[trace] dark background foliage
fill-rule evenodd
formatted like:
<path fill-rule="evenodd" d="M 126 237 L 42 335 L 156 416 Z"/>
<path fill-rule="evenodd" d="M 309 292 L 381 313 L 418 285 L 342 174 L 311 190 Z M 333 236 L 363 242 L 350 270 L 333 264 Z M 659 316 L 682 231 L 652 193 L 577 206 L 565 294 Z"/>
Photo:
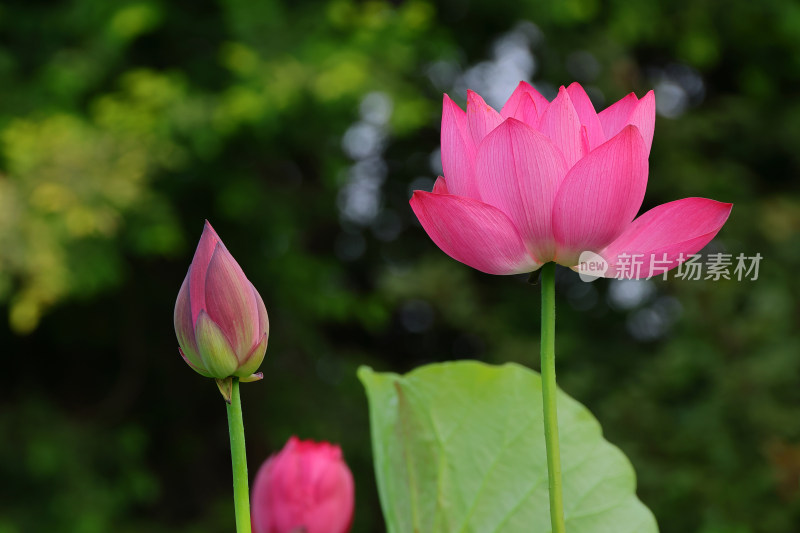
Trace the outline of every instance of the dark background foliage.
<path fill-rule="evenodd" d="M 357 479 L 356 533 L 384 530 L 372 473 L 365 398 L 354 372 L 359 365 L 401 372 L 423 363 L 460 358 L 537 365 L 539 290 L 521 278 L 485 276 L 447 258 L 425 236 L 406 204 L 413 188 L 429 188 L 438 170 L 438 126 L 442 91 L 463 104 L 469 86 L 498 106 L 522 77 L 549 95 L 575 79 L 585 85 L 600 109 L 633 90 L 640 96 L 655 87 L 659 109 L 645 208 L 690 195 L 734 202 L 732 218 L 706 251 L 763 256 L 758 281 L 581 282 L 566 269 L 558 277 L 558 365 L 561 386 L 599 416 L 609 440 L 621 446 L 637 468 L 640 498 L 654 510 L 664 533 L 793 533 L 800 528 L 800 343 L 799 326 L 800 206 L 800 5 L 788 0 L 714 2 L 568 0 L 563 2 L 457 1 L 98 0 L 45 1 L 5 1 L 0 12 L 0 310 L 9 320 L 0 331 L 4 383 L 0 406 L 0 532 L 230 532 L 233 522 L 225 408 L 213 383 L 193 373 L 179 358 L 171 320 L 174 300 L 206 218 L 211 221 L 267 303 L 272 326 L 263 382 L 242 386 L 251 473 L 291 435 L 340 442 Z"/>

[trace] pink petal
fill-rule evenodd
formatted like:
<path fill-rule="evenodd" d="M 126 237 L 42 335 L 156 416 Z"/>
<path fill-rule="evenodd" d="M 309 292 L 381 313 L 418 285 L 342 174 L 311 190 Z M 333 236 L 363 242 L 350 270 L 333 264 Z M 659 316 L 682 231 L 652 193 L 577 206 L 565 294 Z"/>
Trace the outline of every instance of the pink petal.
<path fill-rule="evenodd" d="M 581 125 L 581 135 L 582 149 L 584 154 L 586 154 L 590 151 L 590 145 L 586 126 Z"/>
<path fill-rule="evenodd" d="M 519 118 L 516 114 L 522 98 L 528 95 L 526 86 L 530 86 L 526 82 L 521 81 L 514 90 L 500 111 L 501 116 L 505 119 L 511 117 L 519 119 Z"/>
<path fill-rule="evenodd" d="M 580 84 L 574 81 L 567 89 L 568 93 L 582 125 L 585 129 L 589 147 L 589 151 L 594 149 L 606 140 L 603 129 L 596 112 L 590 99 Z"/>
<path fill-rule="evenodd" d="M 503 212 L 494 207 L 476 200 L 450 195 L 444 195 L 415 191 L 410 201 L 411 207 L 425 230 L 437 246 L 454 259 L 486 273 L 500 275 L 521 273 L 536 270 L 540 266 L 529 253 L 513 223 Z"/>
<path fill-rule="evenodd" d="M 271 456 L 260 468 L 254 480 L 251 504 L 254 533 L 286 533 L 302 531 L 306 533 L 346 533 L 350 528 L 354 509 L 355 489 L 352 475 L 343 458 L 340 447 L 325 442 L 301 441 L 293 436 L 279 453 Z"/>
<path fill-rule="evenodd" d="M 194 328 L 194 322 L 192 316 L 191 305 L 189 293 L 190 273 L 187 273 L 179 291 L 174 310 L 174 326 L 179 345 L 182 351 L 181 354 L 190 366 L 202 368 L 202 361 L 199 355 L 195 339 Z"/>
<path fill-rule="evenodd" d="M 558 95 L 541 116 L 539 130 L 550 138 L 563 155 L 567 164 L 567 168 L 571 168 L 576 162 L 584 156 L 583 145 L 581 137 L 581 123 L 577 113 L 565 88 L 561 87 Z"/>
<path fill-rule="evenodd" d="M 649 154 L 653 139 L 656 114 L 655 95 L 651 89 L 643 98 L 639 100 L 636 106 L 627 120 L 627 123 L 636 126 L 639 130 L 646 145 L 648 154 Z"/>
<path fill-rule="evenodd" d="M 503 211 L 513 222 L 529 249 L 539 262 L 544 262 L 553 257 L 555 250 L 551 221 L 553 201 L 560 184 L 566 174 L 566 165 L 563 157 L 550 139 L 520 121 L 510 118 L 488 135 L 479 148 L 476 163 L 476 172 L 481 198 L 487 203 Z"/>
<path fill-rule="evenodd" d="M 616 136 L 591 152 L 570 170 L 557 193 L 553 213 L 553 229 L 558 248 L 556 262 L 569 266 L 575 265 L 581 252 L 601 250 L 622 233 L 637 213 L 641 205 L 647 184 L 648 164 L 646 146 L 635 126 L 627 126 Z"/>
<path fill-rule="evenodd" d="M 441 130 L 441 151 L 443 171 L 449 180 L 454 193 L 463 196 L 478 198 L 474 175 L 474 162 L 476 149 L 467 125 L 467 120 L 465 112 L 445 94 L 443 98 L 443 108 Z"/>
<path fill-rule="evenodd" d="M 517 116 L 513 117 L 523 122 L 532 128 L 538 130 L 541 115 L 549 104 L 539 107 L 538 108 L 533 97 L 529 93 L 522 98 L 517 111 Z"/>
<path fill-rule="evenodd" d="M 657 206 L 637 218 L 601 254 L 610 265 L 605 277 L 616 277 L 619 271 L 621 277 L 636 278 L 658 275 L 676 266 L 690 255 L 698 252 L 716 235 L 726 221 L 733 205 L 703 198 L 686 198 Z M 630 266 L 641 260 L 641 266 L 636 270 Z"/>
<path fill-rule="evenodd" d="M 549 105 L 549 101 L 527 82 L 521 81 L 507 101 L 501 111 L 502 118 L 514 118 L 524 122 L 535 129 L 538 128 L 539 117 Z"/>
<path fill-rule="evenodd" d="M 515 117 L 514 114 L 516 113 L 523 96 L 527 96 L 528 92 L 524 86 L 529 84 L 524 81 L 519 82 L 514 90 L 508 98 L 500 111 L 500 116 L 504 118 Z"/>
<path fill-rule="evenodd" d="M 521 82 L 524 86 L 525 90 L 529 95 L 533 101 L 538 112 L 540 117 L 544 112 L 550 104 L 550 101 L 546 98 L 537 90 L 531 85 L 525 82 Z"/>
<path fill-rule="evenodd" d="M 467 117 L 467 123 L 470 134 L 474 144 L 477 147 L 485 136 L 501 123 L 503 120 L 500 114 L 488 105 L 485 102 L 478 94 L 473 91 L 468 90 Z M 445 176 L 448 177 L 445 171 Z"/>
<path fill-rule="evenodd" d="M 193 259 L 189 269 L 189 284 L 192 318 L 193 324 L 196 320 L 200 310 L 205 308 L 205 293 L 204 295 L 206 272 L 216 245 L 222 241 L 206 219 L 202 234 Z"/>
<path fill-rule="evenodd" d="M 513 118 L 526 124 L 535 129 L 538 129 L 539 119 L 539 114 L 533 99 L 529 94 L 523 94 L 518 101 L 515 111 L 508 118 Z"/>
<path fill-rule="evenodd" d="M 205 288 L 207 311 L 210 317 L 223 331 L 240 361 L 245 358 L 258 338 L 259 318 L 257 303 L 250 283 L 231 254 L 220 244 L 216 249 L 209 264 Z"/>
<path fill-rule="evenodd" d="M 253 482 L 252 488 L 251 505 L 251 512 L 253 533 L 271 533 L 274 529 L 273 506 L 274 492 L 271 488 L 272 473 L 275 467 L 276 455 L 272 455 L 262 464 L 257 473 Z"/>
<path fill-rule="evenodd" d="M 263 361 L 268 343 L 268 335 L 265 333 L 244 360 L 240 361 L 240 367 L 235 371 L 234 375 L 241 378 L 246 379 L 254 374 L 258 369 Z"/>
<path fill-rule="evenodd" d="M 601 123 L 606 139 L 610 139 L 622 130 L 623 127 L 629 124 L 628 119 L 638 103 L 638 100 L 634 93 L 630 93 L 623 98 L 599 113 L 598 117 Z"/>
<path fill-rule="evenodd" d="M 329 533 L 347 533 L 350 529 L 354 505 L 355 493 L 354 481 L 351 473 L 342 460 L 336 463 L 330 464 L 319 470 L 316 480 L 317 505 L 309 515 L 306 523 L 308 532 Z"/>
<path fill-rule="evenodd" d="M 432 192 L 435 194 L 450 194 L 447 185 L 445 178 L 441 176 L 439 176 L 434 184 Z M 458 196 L 463 196 L 462 194 Z"/>
<path fill-rule="evenodd" d="M 258 292 L 252 284 L 250 284 L 257 306 L 258 314 L 258 325 L 257 336 L 259 337 L 265 334 L 269 335 L 269 321 L 267 311 L 263 300 Z"/>

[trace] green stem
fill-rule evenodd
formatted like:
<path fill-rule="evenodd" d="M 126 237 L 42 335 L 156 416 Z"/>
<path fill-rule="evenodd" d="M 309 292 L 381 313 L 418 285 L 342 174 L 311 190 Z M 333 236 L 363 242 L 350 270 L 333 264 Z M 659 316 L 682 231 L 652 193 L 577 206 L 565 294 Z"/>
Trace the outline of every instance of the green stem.
<path fill-rule="evenodd" d="M 553 533 L 566 533 L 564 518 L 559 441 L 556 398 L 557 394 L 555 362 L 555 263 L 551 262 L 542 266 L 541 362 L 542 387 L 546 451 L 548 470 L 551 528 Z"/>
<path fill-rule="evenodd" d="M 232 462 L 236 529 L 236 533 L 251 533 L 248 476 L 243 422 L 238 378 L 234 377 L 232 383 L 231 401 L 227 406 Z"/>

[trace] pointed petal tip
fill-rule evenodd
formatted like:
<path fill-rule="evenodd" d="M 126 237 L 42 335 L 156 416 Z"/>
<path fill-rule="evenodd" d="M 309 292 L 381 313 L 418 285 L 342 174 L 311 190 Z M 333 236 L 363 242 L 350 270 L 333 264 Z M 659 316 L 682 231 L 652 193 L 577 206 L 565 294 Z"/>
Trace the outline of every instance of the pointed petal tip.
<path fill-rule="evenodd" d="M 221 240 L 216 232 L 206 219 L 193 259 L 192 266 L 199 264 L 207 265 L 210 260 L 212 255 L 218 244 L 220 244 Z"/>
<path fill-rule="evenodd" d="M 571 100 L 569 96 L 569 92 L 565 86 L 561 85 L 559 88 L 558 92 L 558 96 L 562 96 L 562 95 L 570 99 Z"/>
<path fill-rule="evenodd" d="M 484 137 L 501 123 L 504 118 L 496 110 L 486 103 L 484 99 L 477 93 L 473 91 L 468 91 L 467 111 L 466 113 L 467 117 L 468 135 L 472 140 L 475 147 L 479 146 Z"/>
<path fill-rule="evenodd" d="M 534 133 L 538 136 L 543 137 L 543 134 L 523 121 L 513 117 L 508 117 L 499 124 L 491 134 L 496 135 L 506 131 L 512 132 L 522 130 Z"/>
<path fill-rule="evenodd" d="M 409 203 L 413 211 L 416 213 L 416 210 L 422 206 L 431 197 L 435 195 L 435 193 L 427 191 L 421 190 L 415 190 L 413 193 Z"/>
<path fill-rule="evenodd" d="M 447 93 L 443 93 L 443 107 L 444 109 L 453 108 L 458 108 L 458 110 L 463 111 L 460 107 Z"/>
<path fill-rule="evenodd" d="M 439 176 L 433 186 L 432 193 L 437 194 L 449 194 L 446 182 L 444 177 Z"/>
<path fill-rule="evenodd" d="M 570 95 L 570 100 L 575 104 L 576 97 L 589 99 L 587 94 L 585 90 L 580 83 L 576 82 L 572 82 L 565 90 L 568 95 Z M 594 111 L 593 107 L 591 111 Z"/>
<path fill-rule="evenodd" d="M 625 253 L 629 259 L 634 254 L 640 255 L 646 264 L 653 265 L 657 259 L 662 270 L 658 274 L 675 267 L 681 262 L 680 256 L 694 254 L 698 252 L 717 235 L 729 217 L 733 204 L 697 197 L 690 197 L 657 206 L 638 217 L 619 237 L 600 253 L 610 267 L 605 277 L 617 277 L 619 271 L 630 273 L 630 268 L 619 270 L 618 263 Z M 652 270 L 647 268 L 642 275 L 636 275 L 632 277 L 642 277 Z"/>
<path fill-rule="evenodd" d="M 532 92 L 536 92 L 536 89 L 528 82 L 524 80 L 520 80 L 512 94 L 516 93 L 520 91 L 526 94 Z"/>
<path fill-rule="evenodd" d="M 516 118 L 512 117 L 508 117 L 501 123 L 501 127 L 507 123 L 510 125 L 524 125 L 526 124 L 522 121 Z"/>
<path fill-rule="evenodd" d="M 499 143 L 502 147 L 506 142 L 510 142 L 513 135 L 532 135 L 538 139 L 551 144 L 551 142 L 546 136 L 525 122 L 510 116 L 504 120 L 484 137 L 484 142 L 490 142 L 486 139 L 492 139 L 492 142 L 498 142 L 496 138 L 500 137 L 505 140 Z M 486 152 L 487 148 L 479 148 L 482 157 L 488 156 Z"/>
<path fill-rule="evenodd" d="M 474 106 L 479 104 L 484 106 L 489 107 L 486 103 L 484 98 L 477 92 L 467 88 L 467 94 L 468 108 L 470 105 Z"/>
<path fill-rule="evenodd" d="M 640 129 L 636 125 L 632 124 L 628 124 L 615 136 L 608 141 L 614 140 L 616 138 L 620 140 L 627 139 L 631 141 L 639 140 L 644 145 L 644 138 Z"/>
<path fill-rule="evenodd" d="M 204 219 L 204 226 L 201 238 L 207 234 L 207 233 L 216 238 L 219 239 L 218 235 L 211 224 L 210 223 L 208 219 Z"/>
<path fill-rule="evenodd" d="M 716 212 L 717 221 L 720 228 L 722 227 L 729 217 L 733 207 L 733 203 L 722 202 L 704 197 L 689 197 L 681 201 L 686 202 L 686 205 L 692 205 L 700 209 L 706 208 Z M 680 200 L 675 202 L 681 202 Z"/>
<path fill-rule="evenodd" d="M 630 117 L 638 105 L 638 99 L 635 94 L 631 92 L 622 98 L 598 113 L 598 117 L 602 125 L 604 134 L 607 139 L 611 138 L 615 135 L 626 125 L 630 123 Z"/>
<path fill-rule="evenodd" d="M 472 111 L 476 111 L 478 106 L 486 106 L 485 100 L 480 96 L 480 94 L 468 88 L 467 93 L 467 112 Z"/>

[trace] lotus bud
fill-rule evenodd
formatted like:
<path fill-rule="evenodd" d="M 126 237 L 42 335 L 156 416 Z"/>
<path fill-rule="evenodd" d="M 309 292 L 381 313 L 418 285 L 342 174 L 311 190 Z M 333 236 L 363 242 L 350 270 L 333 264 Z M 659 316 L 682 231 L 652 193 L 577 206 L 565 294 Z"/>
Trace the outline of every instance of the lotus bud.
<path fill-rule="evenodd" d="M 270 457 L 261 467 L 256 477 L 251 504 L 253 533 L 347 533 L 351 526 L 355 502 L 353 477 L 343 458 L 339 446 L 324 442 L 302 441 L 295 437 L 291 437 L 281 452 Z"/>
<path fill-rule="evenodd" d="M 174 311 L 174 325 L 179 345 L 179 352 L 188 365 L 201 375 L 216 379 L 222 393 L 228 401 L 232 376 L 244 381 L 255 381 L 263 376 L 255 373 L 263 360 L 267 346 L 269 329 L 268 316 L 262 299 L 207 220 L 193 259 L 179 292 Z"/>

